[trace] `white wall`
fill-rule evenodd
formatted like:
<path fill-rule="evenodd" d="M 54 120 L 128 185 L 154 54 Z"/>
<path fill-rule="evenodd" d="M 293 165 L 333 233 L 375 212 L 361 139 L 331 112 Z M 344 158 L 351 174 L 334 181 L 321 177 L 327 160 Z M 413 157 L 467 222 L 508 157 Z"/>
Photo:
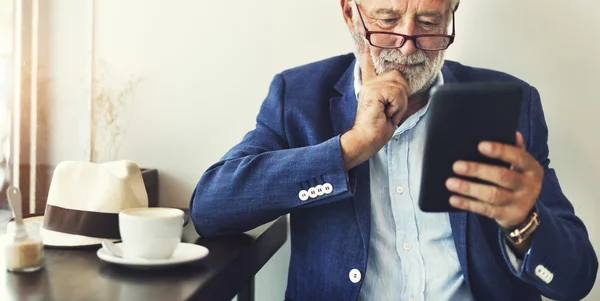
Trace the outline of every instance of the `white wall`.
<path fill-rule="evenodd" d="M 92 28 L 93 24 L 92 13 L 92 1 L 70 0 L 56 0 L 54 1 L 39 1 L 40 16 L 39 21 L 39 58 L 38 105 L 39 109 L 38 146 L 39 152 L 44 155 L 39 158 L 41 164 L 54 164 L 66 160 L 89 160 L 90 154 L 90 118 L 91 110 L 90 106 L 92 87 Z M 25 9 L 30 6 L 29 1 L 23 1 Z M 24 74 L 30 73 L 30 69 L 25 67 Z M 30 24 L 25 24 L 24 28 L 30 28 Z M 25 47 L 31 47 L 27 41 Z M 27 88 L 25 94 L 30 94 Z M 30 158 L 24 158 L 26 162 Z"/>
<path fill-rule="evenodd" d="M 203 171 L 215 162 L 249 130 L 253 128 L 256 115 L 273 76 L 281 70 L 311 61 L 350 51 L 352 45 L 341 18 L 341 14 L 336 1 L 283 1 L 279 0 L 257 1 L 207 1 L 185 0 L 172 1 L 154 0 L 96 0 L 95 55 L 97 60 L 105 62 L 110 74 L 123 79 L 134 77 L 141 79 L 135 98 L 129 127 L 119 157 L 134 159 L 143 165 L 158 168 L 160 175 L 161 202 L 165 205 L 187 206 L 191 192 Z M 286 244 L 257 276 L 256 300 L 282 300 L 287 279 L 287 267 L 289 259 L 289 243 Z"/>
<path fill-rule="evenodd" d="M 597 113 L 600 109 L 597 88 L 598 72 L 600 64 L 600 21 L 596 14 L 600 9 L 600 3 L 594 1 L 578 0 L 571 1 L 543 0 L 522 1 L 516 0 L 494 1 L 463 1 L 456 16 L 458 38 L 456 43 L 448 54 L 450 58 L 472 65 L 501 70 L 522 78 L 539 89 L 549 129 L 549 140 L 551 167 L 555 168 L 564 191 L 574 205 L 576 213 L 586 224 L 592 242 L 596 250 L 600 252 L 600 225 L 596 213 L 599 208 L 600 192 L 596 186 L 600 181 L 600 139 L 600 126 L 597 121 Z M 597 284 L 586 300 L 600 300 L 600 288 Z"/>
<path fill-rule="evenodd" d="M 92 51 L 96 80 L 106 79 L 105 88 L 115 93 L 123 90 L 132 79 L 139 79 L 139 83 L 127 100 L 130 105 L 121 121 L 127 126 L 117 158 L 133 159 L 143 166 L 160 169 L 161 205 L 187 206 L 191 192 L 203 171 L 254 126 L 254 119 L 274 74 L 284 69 L 327 57 L 352 51 L 351 41 L 344 25 L 338 1 L 307 0 L 303 1 L 264 0 L 260 1 L 132 0 L 95 0 Z M 458 38 L 449 53 L 449 58 L 468 64 L 502 70 L 523 78 L 540 89 L 550 131 L 551 158 L 565 190 L 588 227 L 594 246 L 600 246 L 600 228 L 594 214 L 600 195 L 594 186 L 600 179 L 600 161 L 594 156 L 600 152 L 599 128 L 592 118 L 600 109 L 594 89 L 600 62 L 600 20 L 593 14 L 600 9 L 600 3 L 583 0 L 566 1 L 544 0 L 464 1 L 456 17 Z M 257 281 L 257 300 L 282 300 L 290 251 L 287 244 L 259 275 Z M 73 51 L 60 43 L 54 43 L 58 75 L 73 76 L 72 68 L 86 69 L 77 58 L 71 61 L 61 51 Z M 74 9 L 74 1 L 54 1 L 51 11 L 55 19 Z M 67 22 L 58 20 L 53 23 L 65 32 L 81 33 L 80 28 L 69 29 Z M 84 87 L 72 78 L 72 83 L 85 103 Z M 56 84 L 54 93 L 67 93 L 69 86 Z M 60 98 L 75 103 L 80 100 L 73 93 Z M 596 289 L 587 300 L 600 299 L 600 289 Z M 83 34 L 79 52 L 84 51 L 87 40 Z M 86 14 L 88 6 L 79 3 L 80 14 Z M 79 110 L 86 110 L 86 106 L 79 103 Z M 79 156 L 83 152 L 75 151 L 71 156 Z"/>
<path fill-rule="evenodd" d="M 286 68 L 346 51 L 351 44 L 344 31 L 340 13 L 334 1 L 325 4 L 321 1 L 294 2 L 273 0 L 267 1 L 174 1 L 167 5 L 165 1 L 130 0 L 126 1 L 105 0 L 97 2 L 95 48 L 97 58 L 105 62 L 111 73 L 121 77 L 135 76 L 141 79 L 136 95 L 129 128 L 119 156 L 133 158 L 147 166 L 159 168 L 163 201 L 173 205 L 186 206 L 192 189 L 203 171 L 253 127 L 256 114 L 274 74 Z"/>

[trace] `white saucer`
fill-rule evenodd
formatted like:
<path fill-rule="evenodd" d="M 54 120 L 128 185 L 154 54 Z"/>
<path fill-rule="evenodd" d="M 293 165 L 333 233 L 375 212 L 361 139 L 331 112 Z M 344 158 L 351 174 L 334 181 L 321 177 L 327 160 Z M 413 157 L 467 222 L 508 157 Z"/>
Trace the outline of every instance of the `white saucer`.
<path fill-rule="evenodd" d="M 101 248 L 97 251 L 97 255 L 101 260 L 112 263 L 122 265 L 133 267 L 160 267 L 178 265 L 198 260 L 207 256 L 209 252 L 207 248 L 199 245 L 187 243 L 180 243 L 176 248 L 172 256 L 167 259 L 155 259 L 133 258 L 123 258 L 114 256 L 105 249 Z M 122 247 L 122 243 L 115 243 L 115 245 Z"/>

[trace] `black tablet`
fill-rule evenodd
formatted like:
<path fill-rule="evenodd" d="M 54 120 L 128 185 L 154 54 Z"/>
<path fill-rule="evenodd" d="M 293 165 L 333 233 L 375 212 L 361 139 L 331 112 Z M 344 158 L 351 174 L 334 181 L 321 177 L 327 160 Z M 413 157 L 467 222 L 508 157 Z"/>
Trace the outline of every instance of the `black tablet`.
<path fill-rule="evenodd" d="M 514 145 L 519 121 L 522 97 L 522 88 L 518 83 L 502 82 L 485 83 L 449 84 L 440 86 L 432 89 L 428 114 L 428 120 L 426 132 L 419 202 L 420 209 L 425 212 L 449 212 L 460 211 L 449 204 L 449 199 L 452 194 L 446 187 L 446 180 L 450 177 L 466 178 L 453 173 L 452 166 L 458 160 L 473 161 L 504 166 L 509 166 L 504 162 L 483 156 L 478 150 L 478 145 L 482 140 L 493 141 Z M 469 178 L 468 180 L 483 183 L 481 180 Z"/>

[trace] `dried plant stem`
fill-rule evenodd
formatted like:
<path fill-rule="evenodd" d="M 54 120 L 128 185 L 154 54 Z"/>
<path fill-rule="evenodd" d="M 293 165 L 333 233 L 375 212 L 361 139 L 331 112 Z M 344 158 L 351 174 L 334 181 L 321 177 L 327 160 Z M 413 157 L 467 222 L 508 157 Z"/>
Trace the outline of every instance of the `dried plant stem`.
<path fill-rule="evenodd" d="M 133 76 L 124 82 L 114 84 L 115 78 L 109 75 L 105 63 L 101 67 L 101 74 L 93 80 L 92 115 L 92 145 L 91 162 L 100 162 L 113 161 L 118 159 L 118 154 L 128 127 L 135 98 L 135 91 L 140 80 Z"/>

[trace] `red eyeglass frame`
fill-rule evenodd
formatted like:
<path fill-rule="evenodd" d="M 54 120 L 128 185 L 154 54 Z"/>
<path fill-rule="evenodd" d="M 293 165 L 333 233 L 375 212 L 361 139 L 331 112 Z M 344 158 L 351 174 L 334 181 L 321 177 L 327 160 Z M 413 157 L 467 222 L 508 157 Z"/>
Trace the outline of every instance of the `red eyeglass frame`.
<path fill-rule="evenodd" d="M 395 49 L 403 47 L 407 40 L 411 40 L 415 46 L 415 47 L 424 51 L 440 51 L 448 49 L 453 43 L 455 38 L 455 14 L 453 10 L 452 15 L 452 34 L 449 35 L 439 34 L 408 35 L 385 31 L 371 31 L 367 28 L 363 18 L 359 4 L 355 1 L 353 1 L 355 4 L 360 18 L 366 34 L 365 35 L 366 38 L 372 46 L 385 49 Z M 371 41 L 371 34 L 385 34 L 398 36 L 404 38 L 400 46 L 394 47 L 385 47 L 374 45 Z M 437 49 L 423 49 L 418 46 L 417 39 L 423 37 L 438 37 L 449 38 L 449 43 L 445 48 Z"/>

